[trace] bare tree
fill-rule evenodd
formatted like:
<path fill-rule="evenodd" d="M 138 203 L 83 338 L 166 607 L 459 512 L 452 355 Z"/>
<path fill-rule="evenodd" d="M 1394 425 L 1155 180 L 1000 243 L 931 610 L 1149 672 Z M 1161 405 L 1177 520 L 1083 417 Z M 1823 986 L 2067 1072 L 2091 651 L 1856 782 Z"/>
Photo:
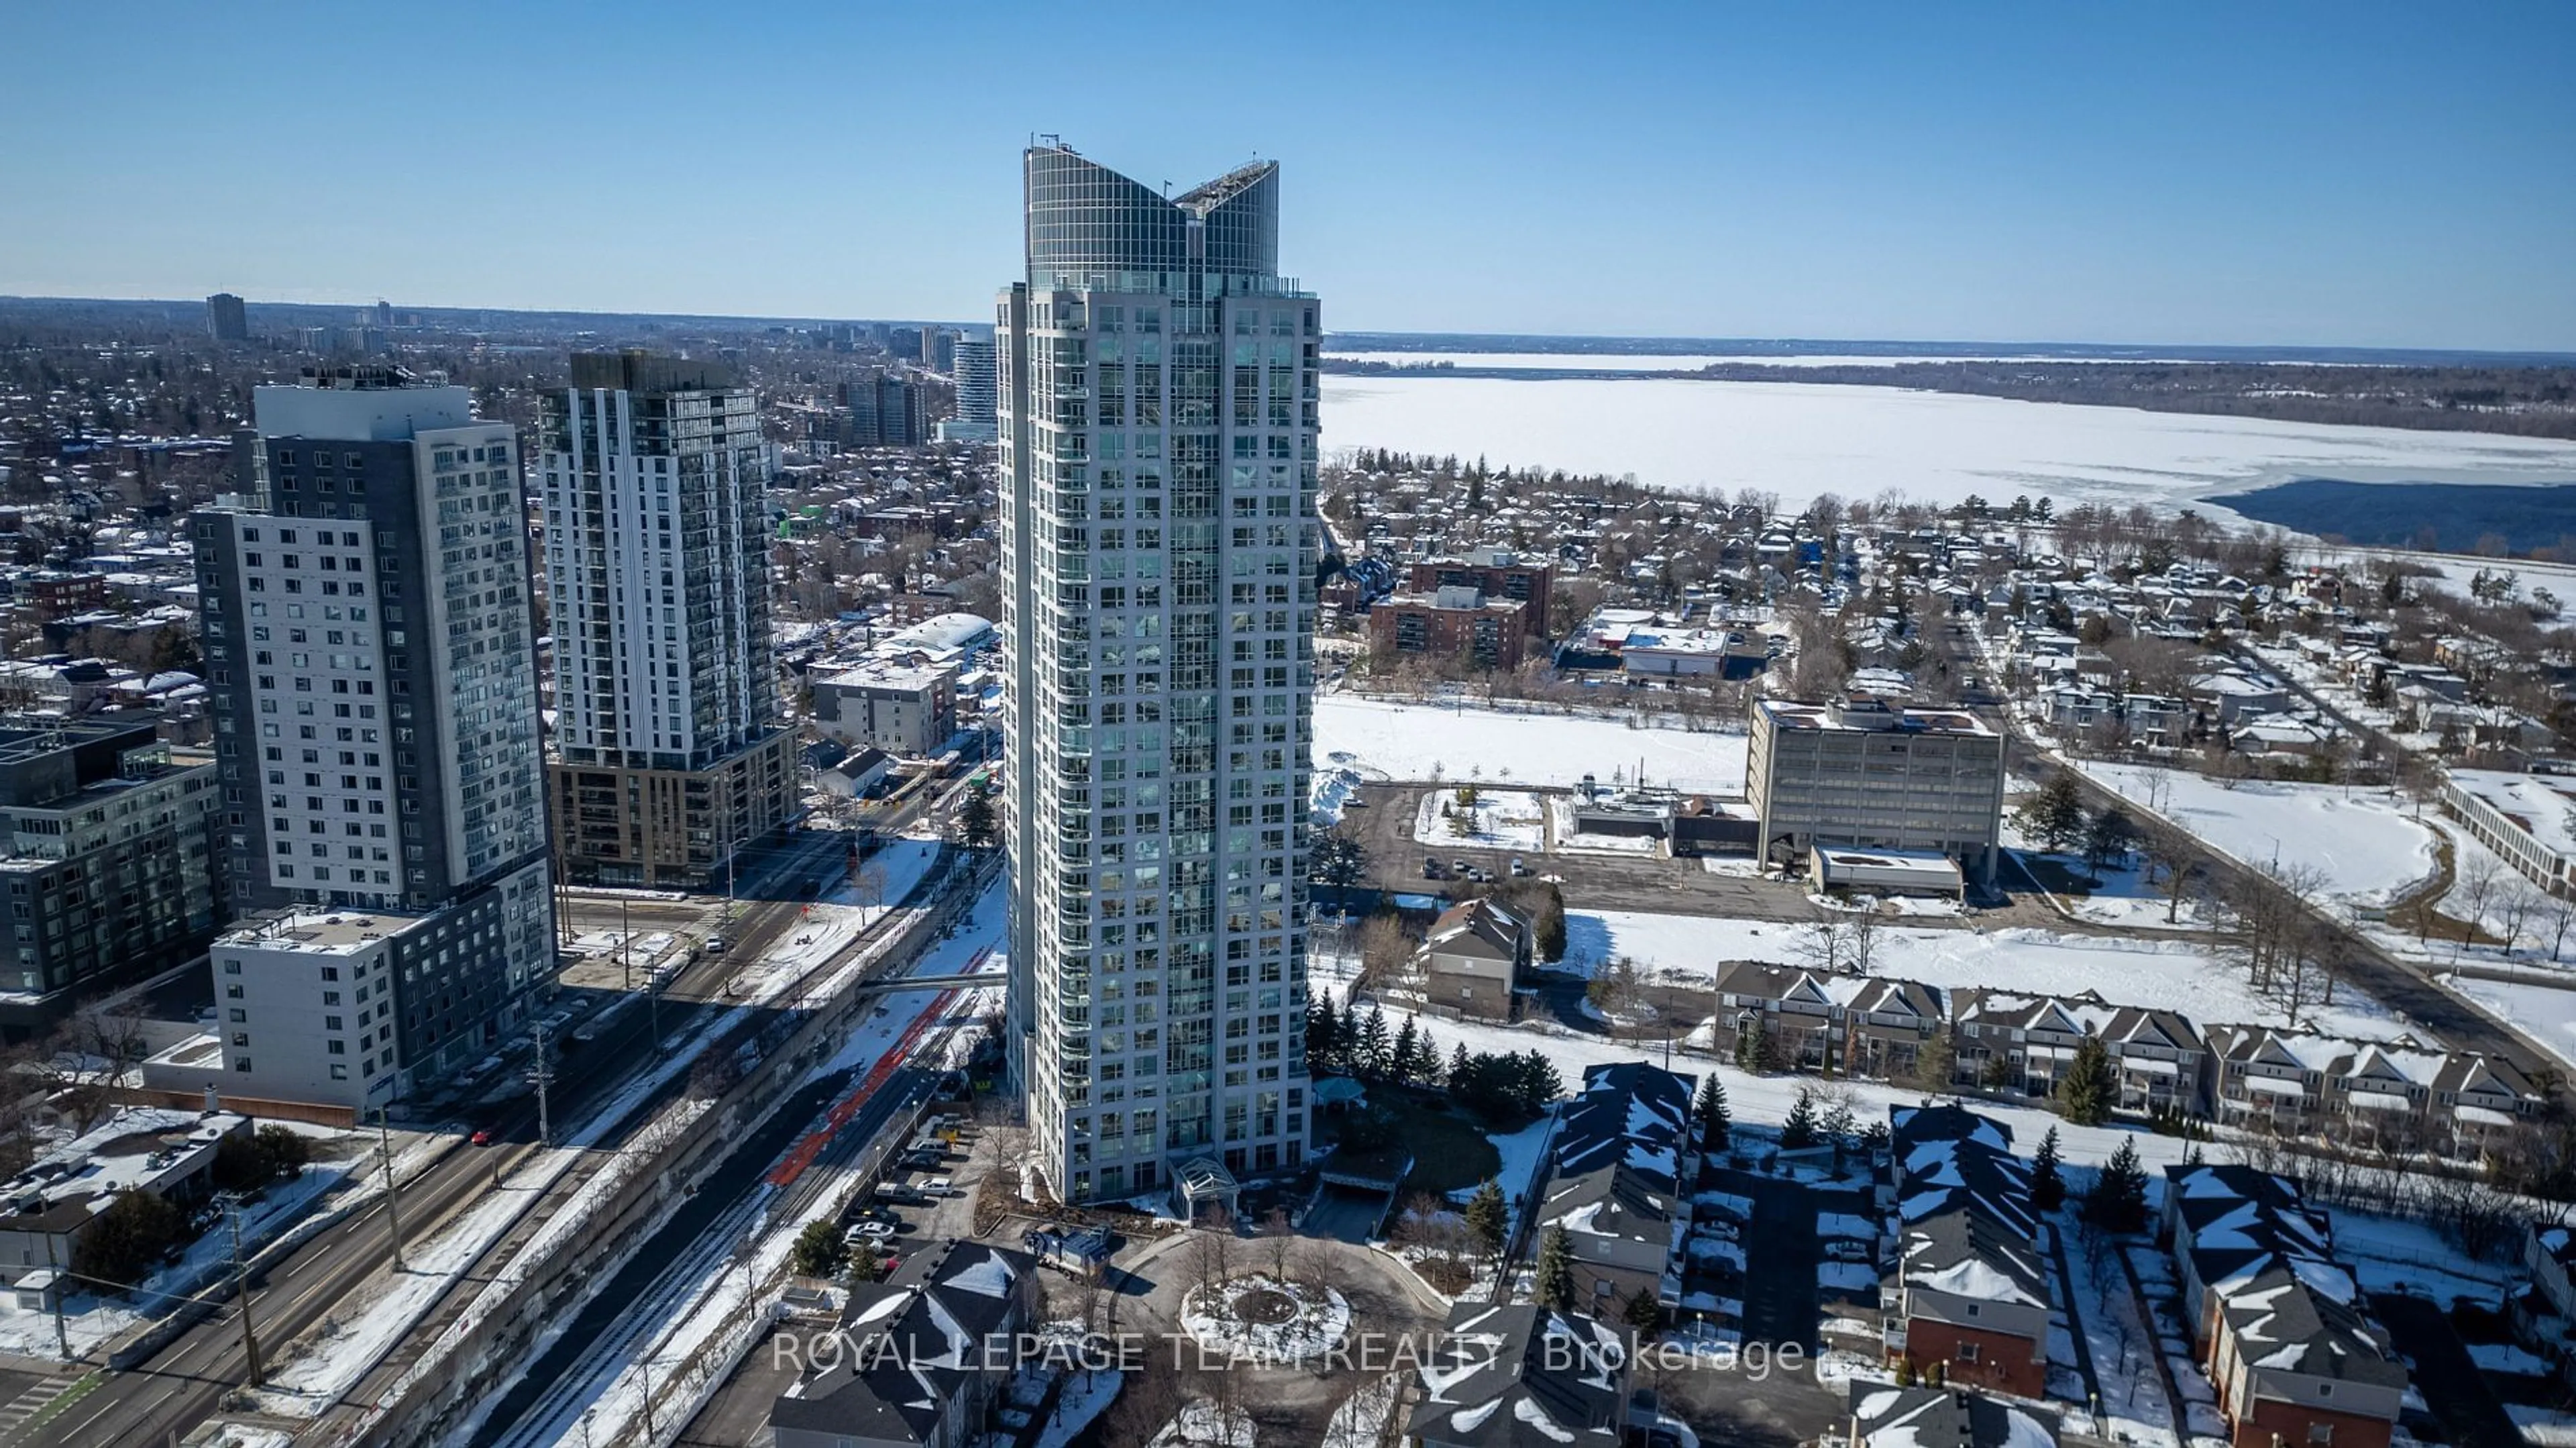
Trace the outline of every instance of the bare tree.
<path fill-rule="evenodd" d="M 2446 900 L 2456 900 L 2462 908 L 2458 945 L 2464 946 L 2473 939 L 2488 905 L 2502 884 L 2502 865 L 2494 855 L 2479 849 L 2459 869 L 2452 891 Z"/>
<path fill-rule="evenodd" d="M 1272 1275 L 1282 1281 L 1289 1280 L 1288 1266 L 1291 1247 L 1298 1238 L 1285 1207 L 1274 1207 L 1262 1220 L 1260 1228 L 1262 1245 L 1269 1262 Z"/>
<path fill-rule="evenodd" d="M 2534 917 L 2544 909 L 2544 897 L 2518 879 L 2507 883 L 2500 892 L 2497 906 L 2505 956 L 2510 957 L 2515 952 Z"/>
<path fill-rule="evenodd" d="M 2151 870 L 2160 881 L 2160 889 L 2167 902 L 2166 924 L 2177 924 L 2180 904 L 2190 894 L 2200 855 L 2198 844 L 2187 831 L 2161 819 L 2150 819 L 2141 830 L 2142 852 Z"/>
<path fill-rule="evenodd" d="M 1876 902 L 1870 902 L 1867 907 L 1854 913 L 1848 920 L 1848 957 L 1853 970 L 1864 975 L 1870 972 L 1874 956 L 1876 937 L 1883 924 Z"/>
<path fill-rule="evenodd" d="M 1149 1349 L 1142 1354 L 1142 1363 L 1125 1374 L 1117 1398 L 1102 1417 L 1102 1442 L 1138 1445 L 1151 1442 L 1178 1416 L 1186 1400 L 1182 1392 L 1180 1375 L 1170 1353 Z"/>
<path fill-rule="evenodd" d="M 1830 973 L 1840 969 L 1847 958 L 1846 936 L 1848 929 L 1848 918 L 1845 912 L 1826 905 L 1811 905 L 1809 919 L 1797 927 L 1796 950 L 1800 957 L 1816 969 Z"/>
<path fill-rule="evenodd" d="M 2553 891 L 2544 897 L 2540 909 L 2540 923 L 2549 931 L 2551 939 L 2551 958 L 2553 962 L 2560 960 L 2565 940 L 2572 929 L 2576 929 L 2576 896 L 2564 895 Z"/>

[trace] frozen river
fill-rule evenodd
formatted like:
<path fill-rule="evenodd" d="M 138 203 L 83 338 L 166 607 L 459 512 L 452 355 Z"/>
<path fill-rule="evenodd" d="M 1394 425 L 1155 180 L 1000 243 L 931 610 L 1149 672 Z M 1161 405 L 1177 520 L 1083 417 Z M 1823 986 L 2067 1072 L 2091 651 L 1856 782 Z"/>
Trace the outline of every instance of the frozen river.
<path fill-rule="evenodd" d="M 2181 503 L 2205 495 L 2312 476 L 2349 480 L 2517 483 L 2576 482 L 2576 443 L 2483 434 L 2352 427 L 2165 413 L 1835 384 L 1596 379 L 1564 380 L 1326 375 L 1322 423 L 1328 451 L 1364 446 L 1636 478 L 1648 484 L 1729 492 L 1746 487 L 1773 492 L 1792 508 L 1824 493 L 1866 499 L 1891 488 L 1928 502 L 1953 503 L 1973 493 L 2001 503 L 2021 493 L 2073 501 Z"/>

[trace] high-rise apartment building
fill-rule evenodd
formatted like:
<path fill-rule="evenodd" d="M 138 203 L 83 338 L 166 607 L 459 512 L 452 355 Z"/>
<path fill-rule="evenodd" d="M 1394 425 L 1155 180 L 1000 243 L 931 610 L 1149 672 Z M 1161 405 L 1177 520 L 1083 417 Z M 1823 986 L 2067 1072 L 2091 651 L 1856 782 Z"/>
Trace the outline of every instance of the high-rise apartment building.
<path fill-rule="evenodd" d="M 1276 270 L 1276 165 L 1255 163 L 1172 198 L 1050 143 L 1025 153 L 1027 278 L 1001 294 L 997 310 L 1009 771 L 1007 842 L 1014 868 L 1010 1005 L 1015 1068 L 1026 1086 L 1036 1169 L 1068 1201 L 1181 1187 L 1193 1201 L 1230 1197 L 1234 1176 L 1296 1165 L 1307 1141 L 1305 896 L 1314 609 L 1318 303 Z"/>
<path fill-rule="evenodd" d="M 249 335 L 243 298 L 235 294 L 220 293 L 211 295 L 206 299 L 208 332 L 217 342 L 238 342 L 248 340 Z"/>
<path fill-rule="evenodd" d="M 736 849 L 792 820 L 797 797 L 792 738 L 780 725 L 769 619 L 766 490 L 772 460 L 752 391 L 718 363 L 628 353 L 574 355 L 570 388 L 543 399 L 542 473 L 548 594 L 556 676 L 553 782 L 558 856 L 568 878 L 663 887 L 702 887 L 723 882 Z"/>
<path fill-rule="evenodd" d="M 992 442 L 997 436 L 998 382 L 995 343 L 977 338 L 961 338 L 956 342 L 953 377 L 956 395 L 955 416 L 939 425 L 940 440 L 952 442 Z"/>
<path fill-rule="evenodd" d="M 955 364 L 955 348 L 961 335 L 953 329 L 933 327 L 922 330 L 921 337 L 920 365 L 925 370 L 943 375 L 951 374 Z"/>
<path fill-rule="evenodd" d="M 225 1085 L 243 1095 L 299 1095 L 302 1076 L 274 1070 L 289 1054 L 326 1056 L 349 1101 L 385 1101 L 480 1061 L 552 986 L 553 936 L 525 506 L 514 428 L 474 417 L 468 388 L 418 385 L 397 368 L 308 369 L 304 384 L 254 389 L 255 432 L 241 470 L 254 492 L 225 498 L 192 518 L 232 899 L 265 917 L 216 945 L 218 1006 L 227 1008 Z M 359 991 L 291 946 L 301 932 L 363 910 L 387 966 Z M 315 1035 L 305 1017 L 335 1023 Z"/>

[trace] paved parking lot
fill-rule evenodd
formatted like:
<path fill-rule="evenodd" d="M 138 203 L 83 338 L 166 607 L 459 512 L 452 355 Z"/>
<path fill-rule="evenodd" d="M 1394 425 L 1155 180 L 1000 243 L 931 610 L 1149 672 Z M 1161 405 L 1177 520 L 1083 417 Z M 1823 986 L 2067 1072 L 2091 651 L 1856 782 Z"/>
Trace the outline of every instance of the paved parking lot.
<path fill-rule="evenodd" d="M 1700 860 L 1602 854 L 1483 849 L 1455 839 L 1427 845 L 1412 838 L 1417 805 L 1423 792 L 1441 787 L 1426 783 L 1361 785 L 1344 821 L 1361 837 L 1374 884 L 1389 891 L 1453 894 L 1465 883 L 1454 879 L 1425 880 L 1422 869 L 1426 855 L 1439 858 L 1445 872 L 1460 859 L 1503 878 L 1517 853 L 1534 874 L 1558 877 L 1568 898 L 1588 908 L 1788 920 L 1804 919 L 1811 913 L 1801 887 L 1710 872 Z"/>

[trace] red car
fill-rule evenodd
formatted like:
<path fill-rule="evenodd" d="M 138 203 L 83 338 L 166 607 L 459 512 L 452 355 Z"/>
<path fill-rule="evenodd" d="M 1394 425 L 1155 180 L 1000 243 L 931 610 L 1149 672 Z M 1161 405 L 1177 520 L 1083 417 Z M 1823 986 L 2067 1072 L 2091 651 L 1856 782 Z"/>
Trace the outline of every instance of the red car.
<path fill-rule="evenodd" d="M 470 1136 L 470 1143 L 476 1147 L 488 1146 L 493 1141 L 493 1135 L 489 1129 L 478 1129 Z"/>

